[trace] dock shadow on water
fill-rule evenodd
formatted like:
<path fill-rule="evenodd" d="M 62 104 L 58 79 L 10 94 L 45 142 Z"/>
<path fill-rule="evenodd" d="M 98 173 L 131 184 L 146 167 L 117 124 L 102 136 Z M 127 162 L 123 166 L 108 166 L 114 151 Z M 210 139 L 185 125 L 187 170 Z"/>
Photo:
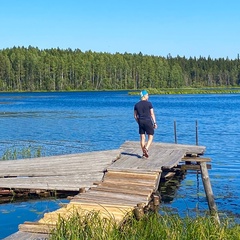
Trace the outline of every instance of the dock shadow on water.
<path fill-rule="evenodd" d="M 60 199 L 65 199 L 69 197 L 74 196 L 80 192 L 76 191 L 59 191 L 43 190 L 45 191 L 26 189 L 0 189 L 0 204 L 13 203 L 25 202 L 30 201 L 34 201 L 51 200 L 49 201 Z"/>
<path fill-rule="evenodd" d="M 178 170 L 173 172 L 169 171 L 164 171 L 162 172 L 162 176 L 160 181 L 158 190 L 160 194 L 161 198 L 161 202 L 164 204 L 168 204 L 172 202 L 176 196 L 178 190 L 181 185 L 181 182 L 185 179 L 187 172 L 182 170 Z"/>

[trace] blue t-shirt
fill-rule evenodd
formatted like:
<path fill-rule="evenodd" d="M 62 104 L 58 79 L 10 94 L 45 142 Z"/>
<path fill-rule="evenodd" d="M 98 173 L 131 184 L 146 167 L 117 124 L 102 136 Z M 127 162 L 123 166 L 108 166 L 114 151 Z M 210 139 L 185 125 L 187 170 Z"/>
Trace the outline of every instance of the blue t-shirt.
<path fill-rule="evenodd" d="M 150 108 L 151 110 L 153 107 L 151 102 L 144 100 L 142 100 L 140 101 L 136 104 L 135 103 L 134 110 L 138 111 L 137 112 L 138 118 L 144 120 L 150 119 L 151 120 Z"/>

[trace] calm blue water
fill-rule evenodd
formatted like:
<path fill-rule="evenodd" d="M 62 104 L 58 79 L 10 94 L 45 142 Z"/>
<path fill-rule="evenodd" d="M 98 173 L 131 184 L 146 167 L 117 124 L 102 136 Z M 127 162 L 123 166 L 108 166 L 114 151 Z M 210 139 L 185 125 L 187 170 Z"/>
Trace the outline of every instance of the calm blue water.
<path fill-rule="evenodd" d="M 36 148 L 41 147 L 41 151 L 44 156 L 76 153 L 97 150 L 117 149 L 126 140 L 139 140 L 137 125 L 133 117 L 133 105 L 139 100 L 139 96 L 129 96 L 126 91 L 120 92 L 85 92 L 63 93 L 0 93 L 0 157 L 8 149 Z M 239 174 L 240 166 L 239 146 L 240 132 L 240 95 L 235 94 L 227 95 L 161 95 L 149 96 L 153 104 L 158 124 L 154 140 L 160 142 L 174 142 L 173 122 L 177 121 L 177 137 L 178 143 L 187 144 L 195 144 L 195 121 L 198 121 L 199 144 L 208 147 L 205 156 L 212 158 L 212 168 L 209 173 L 217 206 L 222 216 L 234 213 L 236 217 L 240 219 L 240 178 Z M 47 210 L 53 210 L 59 203 L 55 201 L 35 201 L 12 204 L 0 204 L 0 238 L 17 231 L 18 224 L 27 221 L 35 221 L 41 218 L 43 213 Z M 174 200 L 166 206 L 177 209 L 182 214 L 208 210 L 207 202 L 205 197 L 201 179 L 198 175 L 189 173 L 181 183 Z M 11 219 L 8 223 L 6 228 L 6 219 Z"/>

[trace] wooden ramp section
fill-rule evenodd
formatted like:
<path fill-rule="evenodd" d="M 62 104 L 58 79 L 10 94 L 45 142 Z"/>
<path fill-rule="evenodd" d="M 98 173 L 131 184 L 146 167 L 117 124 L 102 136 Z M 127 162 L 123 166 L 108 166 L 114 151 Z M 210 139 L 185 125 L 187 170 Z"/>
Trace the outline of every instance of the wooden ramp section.
<path fill-rule="evenodd" d="M 96 186 L 84 191 L 73 197 L 69 204 L 53 212 L 47 213 L 37 222 L 29 222 L 19 225 L 20 232 L 25 232 L 29 235 L 31 232 L 31 238 L 25 239 L 36 239 L 37 234 L 49 234 L 60 218 L 68 219 L 76 212 L 84 214 L 94 211 L 99 212 L 100 216 L 115 221 L 120 224 L 126 219 L 126 216 L 133 214 L 133 210 L 138 206 L 147 207 L 153 199 L 154 194 L 158 188 L 162 171 L 162 168 L 171 168 L 178 165 L 181 160 L 187 156 L 198 156 L 204 153 L 206 147 L 171 144 L 153 143 L 149 152 L 150 155 L 148 159 L 143 159 L 140 147 L 139 142 L 134 142 L 126 141 L 120 148 L 120 154 L 111 165 L 108 165 L 101 181 L 95 181 Z M 18 239 L 13 236 L 6 239 Z"/>
<path fill-rule="evenodd" d="M 85 192 L 77 195 L 67 205 L 53 212 L 45 213 L 43 218 L 35 223 L 29 222 L 19 225 L 19 230 L 27 232 L 49 233 L 59 220 L 59 218 L 69 219 L 74 213 L 85 214 L 94 211 L 98 212 L 101 218 L 107 218 L 120 224 L 125 220 L 127 216 L 131 215 L 136 206 L 140 204 L 143 207 L 147 206 L 151 200 L 152 193 L 154 192 L 158 185 L 161 172 L 144 173 L 118 172 L 109 171 L 105 175 L 103 180 L 96 188 L 92 188 Z"/>
<path fill-rule="evenodd" d="M 16 189 L 24 189 L 38 192 L 42 190 L 62 191 L 79 191 L 80 188 L 91 188 L 94 181 L 100 181 L 103 176 L 103 170 L 119 157 L 120 151 L 118 150 L 100 151 L 85 153 L 57 156 L 28 159 L 16 160 L 0 161 L 0 189 L 11 189 L 12 192 Z"/>

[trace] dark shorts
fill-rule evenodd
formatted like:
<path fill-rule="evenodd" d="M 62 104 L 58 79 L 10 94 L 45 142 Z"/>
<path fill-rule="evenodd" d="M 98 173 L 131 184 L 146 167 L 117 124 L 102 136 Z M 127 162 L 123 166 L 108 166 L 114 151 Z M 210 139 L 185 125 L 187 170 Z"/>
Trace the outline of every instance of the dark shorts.
<path fill-rule="evenodd" d="M 153 125 L 151 120 L 139 120 L 139 134 L 145 134 L 145 133 L 149 135 L 154 135 L 154 130 Z"/>

